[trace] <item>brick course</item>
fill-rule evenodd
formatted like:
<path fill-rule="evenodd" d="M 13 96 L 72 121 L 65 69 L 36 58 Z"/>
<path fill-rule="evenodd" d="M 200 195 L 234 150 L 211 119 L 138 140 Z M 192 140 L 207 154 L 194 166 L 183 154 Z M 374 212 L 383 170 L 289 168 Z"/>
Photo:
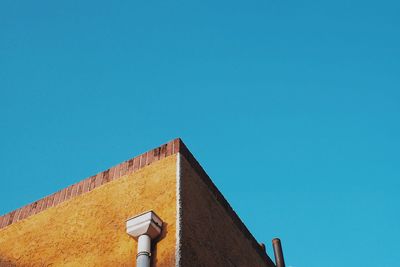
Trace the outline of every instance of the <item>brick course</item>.
<path fill-rule="evenodd" d="M 173 154 L 176 154 L 179 150 L 180 139 L 175 139 L 161 146 L 119 164 L 109 169 L 92 176 L 59 191 L 53 194 L 6 214 L 0 217 L 0 229 L 10 225 L 11 224 L 21 220 L 57 205 L 65 201 L 90 191 L 102 185 L 126 175 L 134 172 L 150 164 Z"/>

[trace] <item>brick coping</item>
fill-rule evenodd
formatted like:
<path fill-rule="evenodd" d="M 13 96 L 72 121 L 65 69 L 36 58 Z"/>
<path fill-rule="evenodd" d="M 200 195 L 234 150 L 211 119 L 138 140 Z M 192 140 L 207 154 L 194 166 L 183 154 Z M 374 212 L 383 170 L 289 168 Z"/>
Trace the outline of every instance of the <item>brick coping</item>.
<path fill-rule="evenodd" d="M 180 144 L 184 143 L 178 138 L 149 151 L 123 162 L 97 174 L 80 181 L 43 198 L 8 213 L 0 217 L 0 229 L 50 208 L 70 199 L 91 191 L 96 188 L 111 181 L 115 180 L 125 175 L 135 172 L 144 167 L 152 163 L 179 152 Z"/>

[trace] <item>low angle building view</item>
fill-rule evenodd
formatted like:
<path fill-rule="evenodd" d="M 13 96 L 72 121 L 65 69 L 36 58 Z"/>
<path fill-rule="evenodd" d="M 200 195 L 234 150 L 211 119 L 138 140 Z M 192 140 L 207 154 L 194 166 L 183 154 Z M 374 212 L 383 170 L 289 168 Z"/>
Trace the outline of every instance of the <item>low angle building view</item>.
<path fill-rule="evenodd" d="M 400 74 L 400 0 L 285 1 L 263 0 L 237 1 L 29 1 L 2 0 L 0 7 L 0 267 L 151 267 L 336 267 L 340 266 L 391 267 L 400 266 L 400 191 Z"/>
<path fill-rule="evenodd" d="M 174 266 L 216 266 L 285 267 L 280 239 L 273 239 L 270 252 L 275 255 L 274 262 L 267 253 L 264 244 L 255 239 L 180 138 L 167 143 L 52 194 L 0 217 L 0 266 L 157 266 L 161 267 Z"/>

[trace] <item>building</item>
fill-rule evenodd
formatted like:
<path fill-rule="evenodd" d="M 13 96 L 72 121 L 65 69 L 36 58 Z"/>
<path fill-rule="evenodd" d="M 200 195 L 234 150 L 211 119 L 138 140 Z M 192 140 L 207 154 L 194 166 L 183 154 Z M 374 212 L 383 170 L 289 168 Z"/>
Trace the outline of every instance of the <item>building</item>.
<path fill-rule="evenodd" d="M 264 247 L 257 242 L 196 160 L 180 139 L 176 139 L 170 142 L 70 186 L 35 202 L 0 217 L 0 266 L 136 266 L 136 256 L 138 252 L 138 241 L 127 232 L 127 220 L 133 216 L 149 211 L 154 211 L 162 221 L 162 225 L 152 220 L 154 227 L 162 226 L 161 234 L 152 236 L 151 255 L 145 252 L 138 256 L 151 256 L 151 266 L 228 266 L 271 267 L 275 266 L 265 251 Z M 135 223 L 136 217 L 129 223 Z M 151 217 L 152 213 L 143 215 Z"/>

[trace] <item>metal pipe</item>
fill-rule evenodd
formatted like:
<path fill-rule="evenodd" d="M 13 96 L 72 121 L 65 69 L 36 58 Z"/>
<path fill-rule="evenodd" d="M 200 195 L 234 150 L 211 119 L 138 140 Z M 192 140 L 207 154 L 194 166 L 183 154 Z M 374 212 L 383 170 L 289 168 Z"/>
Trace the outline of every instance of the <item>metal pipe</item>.
<path fill-rule="evenodd" d="M 280 239 L 278 238 L 274 238 L 272 241 L 274 253 L 275 259 L 275 263 L 276 267 L 285 267 L 285 265 L 282 248 Z"/>
<path fill-rule="evenodd" d="M 139 267 L 150 267 L 151 247 L 151 238 L 147 235 L 140 235 L 138 239 L 138 252 L 136 258 L 136 266 Z"/>

